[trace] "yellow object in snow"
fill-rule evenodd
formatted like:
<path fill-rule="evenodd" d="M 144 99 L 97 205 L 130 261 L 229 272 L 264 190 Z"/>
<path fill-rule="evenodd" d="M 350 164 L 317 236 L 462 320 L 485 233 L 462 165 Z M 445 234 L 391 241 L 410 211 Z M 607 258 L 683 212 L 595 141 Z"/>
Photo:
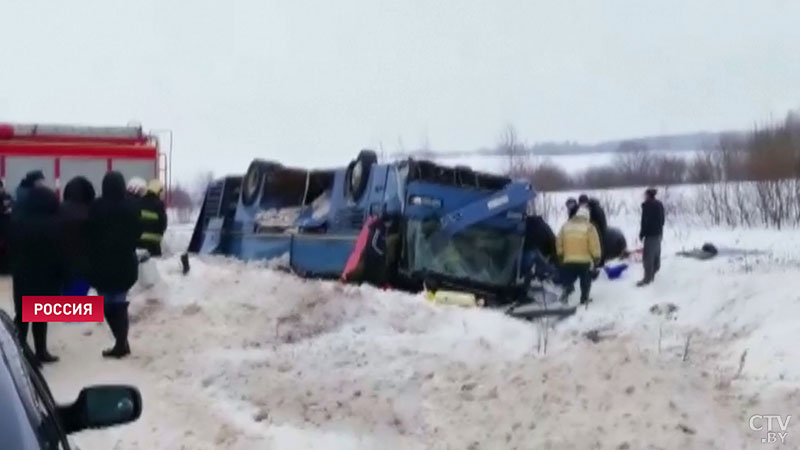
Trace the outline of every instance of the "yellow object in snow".
<path fill-rule="evenodd" d="M 448 305 L 452 305 L 464 307 L 476 307 L 482 305 L 482 301 L 472 294 L 464 292 L 441 290 L 435 291 L 437 292 L 426 291 L 425 295 L 428 300 L 435 304 Z"/>

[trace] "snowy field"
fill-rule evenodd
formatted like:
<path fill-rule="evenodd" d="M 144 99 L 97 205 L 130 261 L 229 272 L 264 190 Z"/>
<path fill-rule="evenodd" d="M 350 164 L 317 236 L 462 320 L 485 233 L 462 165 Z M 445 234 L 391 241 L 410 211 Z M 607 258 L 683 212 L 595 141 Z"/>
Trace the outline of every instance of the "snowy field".
<path fill-rule="evenodd" d="M 641 290 L 633 286 L 642 273 L 636 264 L 619 280 L 598 279 L 593 290 L 593 304 L 549 329 L 545 353 L 542 326 L 512 319 L 494 311 L 432 306 L 419 296 L 301 279 L 257 265 L 219 258 L 193 258 L 191 273 L 181 275 L 177 255 L 158 263 L 165 283 L 151 292 L 137 292 L 132 296 L 131 359 L 104 361 L 99 353 L 112 340 L 105 324 L 55 324 L 51 326 L 51 350 L 62 359 L 44 370 L 59 400 L 72 400 L 82 386 L 94 383 L 133 383 L 142 390 L 145 408 L 141 420 L 128 426 L 80 433 L 73 439 L 83 449 L 318 449 L 322 450 L 431 449 L 666 449 L 735 449 L 800 448 L 800 416 L 791 419 L 785 445 L 761 443 L 766 433 L 749 429 L 751 415 L 788 415 L 800 413 L 800 352 L 796 351 L 800 328 L 800 231 L 715 229 L 675 219 L 665 232 L 663 269 L 654 284 Z M 767 251 L 768 255 L 698 261 L 675 257 L 674 252 L 706 243 Z M 628 206 L 609 219 L 631 239 L 637 232 L 633 211 L 639 190 L 612 194 Z M 173 249 L 184 247 L 192 227 L 172 228 L 169 239 Z M 3 280 L 0 307 L 11 309 L 9 281 Z M 651 312 L 668 309 L 668 304 L 678 308 L 668 315 Z M 550 225 L 561 226 L 554 214 Z"/>

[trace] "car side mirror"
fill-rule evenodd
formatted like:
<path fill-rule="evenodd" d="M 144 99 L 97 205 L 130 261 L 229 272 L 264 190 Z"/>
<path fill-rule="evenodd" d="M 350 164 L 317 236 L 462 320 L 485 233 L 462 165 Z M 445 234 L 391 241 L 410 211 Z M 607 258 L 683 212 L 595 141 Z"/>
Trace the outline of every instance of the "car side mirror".
<path fill-rule="evenodd" d="M 99 385 L 85 388 L 81 391 L 76 401 L 70 405 L 58 407 L 58 414 L 66 433 L 72 433 L 89 428 L 103 428 L 133 422 L 140 417 L 142 409 L 142 401 L 140 393 L 136 388 L 129 386 L 107 385 Z"/>

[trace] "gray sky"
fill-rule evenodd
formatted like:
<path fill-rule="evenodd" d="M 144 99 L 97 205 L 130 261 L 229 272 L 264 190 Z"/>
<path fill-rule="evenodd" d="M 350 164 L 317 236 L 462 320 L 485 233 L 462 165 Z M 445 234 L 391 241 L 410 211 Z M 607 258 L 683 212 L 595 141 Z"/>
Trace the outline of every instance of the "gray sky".
<path fill-rule="evenodd" d="M 175 133 L 176 178 L 188 179 L 204 168 L 219 174 L 243 171 L 254 156 L 307 166 L 345 164 L 360 148 L 384 146 L 387 151 L 416 148 L 426 141 L 436 150 L 461 150 L 493 145 L 506 124 L 513 123 L 525 141 L 568 140 L 591 141 L 648 134 L 750 127 L 800 106 L 800 2 L 793 0 L 558 0 L 543 1 L 478 0 L 286 0 L 125 0 L 4 0 L 0 10 L 0 121 L 123 124 L 134 118 L 148 128 L 172 128 Z"/>

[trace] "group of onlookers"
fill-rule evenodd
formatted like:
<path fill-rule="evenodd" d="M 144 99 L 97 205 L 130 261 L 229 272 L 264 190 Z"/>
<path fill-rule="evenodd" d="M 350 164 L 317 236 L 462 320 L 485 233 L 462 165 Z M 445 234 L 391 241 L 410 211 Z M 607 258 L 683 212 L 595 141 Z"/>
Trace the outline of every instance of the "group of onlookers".
<path fill-rule="evenodd" d="M 83 177 L 72 178 L 63 189 L 63 201 L 59 201 L 58 193 L 46 186 L 42 171 L 33 171 L 26 175 L 15 192 L 14 199 L 0 188 L 0 200 L 3 206 L 0 217 L 0 251 L 6 249 L 5 255 L 12 277 L 16 324 L 21 342 L 26 344 L 28 324 L 22 321 L 23 296 L 87 295 L 91 287 L 104 298 L 104 315 L 115 340 L 114 346 L 101 352 L 104 357 L 120 358 L 130 354 L 128 339 L 129 326 L 127 293 L 137 280 L 139 268 L 138 248 L 147 250 L 153 256 L 161 256 L 161 238 L 168 224 L 162 199 L 163 189 L 159 181 L 155 179 L 141 191 L 127 191 L 124 176 L 118 172 L 107 172 L 102 181 L 102 190 L 98 198 L 91 182 Z M 59 360 L 47 349 L 47 323 L 32 323 L 35 356 L 41 364 Z"/>
<path fill-rule="evenodd" d="M 565 296 L 571 294 L 576 280 L 580 280 L 581 296 L 580 300 L 582 304 L 588 302 L 592 281 L 598 268 L 605 264 L 609 242 L 609 232 L 605 213 L 598 200 L 590 198 L 583 193 L 577 200 L 570 198 L 566 203 L 569 219 L 562 227 L 556 239 L 556 253 L 561 266 L 560 279 L 565 288 Z M 664 207 L 660 201 L 656 199 L 657 190 L 649 187 L 645 192 L 645 198 L 643 202 L 639 238 L 643 243 L 643 255 L 644 277 L 636 285 L 641 287 L 651 283 L 660 268 L 661 244 L 665 219 Z"/>

